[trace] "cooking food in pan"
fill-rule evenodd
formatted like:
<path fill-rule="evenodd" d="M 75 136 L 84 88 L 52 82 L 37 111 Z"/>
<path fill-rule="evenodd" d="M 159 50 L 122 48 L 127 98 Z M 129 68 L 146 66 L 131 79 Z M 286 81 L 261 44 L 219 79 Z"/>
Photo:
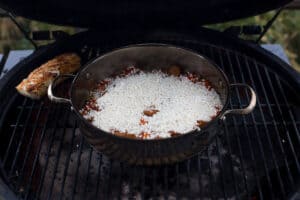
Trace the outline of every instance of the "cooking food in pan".
<path fill-rule="evenodd" d="M 251 87 L 242 83 L 230 84 L 224 72 L 210 60 L 195 52 L 179 47 L 163 44 L 138 44 L 117 49 L 102 55 L 87 63 L 76 75 L 62 74 L 55 78 L 48 88 L 49 99 L 55 102 L 68 104 L 74 113 L 81 132 L 85 137 L 86 141 L 99 151 L 112 158 L 133 164 L 154 165 L 173 163 L 187 158 L 204 150 L 211 142 L 217 134 L 222 134 L 222 121 L 231 114 L 248 114 L 254 109 L 256 102 L 256 95 Z M 228 106 L 229 99 L 233 98 L 230 91 L 235 87 L 249 91 L 249 104 L 244 108 L 233 109 Z M 56 81 L 67 77 L 73 79 L 69 92 L 69 99 L 53 95 L 53 87 Z"/>
<path fill-rule="evenodd" d="M 34 99 L 39 99 L 45 95 L 47 91 L 49 85 L 54 79 L 56 77 L 60 74 L 72 73 L 78 70 L 80 66 L 80 57 L 74 53 L 64 53 L 54 58 L 43 64 L 39 67 L 30 73 L 27 78 L 23 79 L 22 81 L 16 88 L 19 93 L 27 97 Z M 63 79 L 59 80 L 62 81 Z"/>
<path fill-rule="evenodd" d="M 101 129 L 116 135 L 142 139 L 155 139 L 173 137 L 178 135 L 187 133 L 195 129 L 199 130 L 219 114 L 222 104 L 219 96 L 210 83 L 205 79 L 201 78 L 195 74 L 187 72 L 182 72 L 179 66 L 171 66 L 166 73 L 159 70 L 155 70 L 151 72 L 146 72 L 135 67 L 128 67 L 115 76 L 103 80 L 98 83 L 91 96 L 81 110 L 81 114 L 95 126 Z"/>

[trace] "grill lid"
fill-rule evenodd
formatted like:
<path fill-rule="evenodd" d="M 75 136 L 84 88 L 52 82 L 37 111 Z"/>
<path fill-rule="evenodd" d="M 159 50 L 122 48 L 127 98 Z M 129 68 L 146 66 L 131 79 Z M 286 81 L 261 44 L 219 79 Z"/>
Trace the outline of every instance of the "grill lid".
<path fill-rule="evenodd" d="M 91 28 L 123 28 L 136 27 L 140 28 L 167 27 L 175 28 L 215 23 L 256 15 L 283 6 L 292 0 L 211 0 L 207 1 L 195 0 L 184 1 L 172 0 L 159 0 L 149 1 L 133 0 L 129 1 L 115 0 L 114 1 L 108 0 L 96 1 L 98 0 L 45 0 L 41 1 L 31 0 L 0 0 L 0 6 L 18 15 L 33 19 L 47 22 L 57 24 Z"/>

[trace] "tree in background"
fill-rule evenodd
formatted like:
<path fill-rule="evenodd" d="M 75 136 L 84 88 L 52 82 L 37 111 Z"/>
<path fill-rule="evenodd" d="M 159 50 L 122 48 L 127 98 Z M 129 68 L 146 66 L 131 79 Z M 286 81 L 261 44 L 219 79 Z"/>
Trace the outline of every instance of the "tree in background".
<path fill-rule="evenodd" d="M 296 70 L 300 71 L 300 10 L 283 10 L 274 23 L 262 39 L 262 43 L 271 43 L 269 44 L 279 43 L 284 49 L 292 65 Z M 219 30 L 223 30 L 229 26 L 238 25 L 265 25 L 271 18 L 275 14 L 274 10 L 265 14 L 260 15 L 239 20 L 232 21 L 220 24 L 208 25 L 207 27 Z M 240 36 L 244 38 L 249 39 L 249 37 L 245 36 Z"/>

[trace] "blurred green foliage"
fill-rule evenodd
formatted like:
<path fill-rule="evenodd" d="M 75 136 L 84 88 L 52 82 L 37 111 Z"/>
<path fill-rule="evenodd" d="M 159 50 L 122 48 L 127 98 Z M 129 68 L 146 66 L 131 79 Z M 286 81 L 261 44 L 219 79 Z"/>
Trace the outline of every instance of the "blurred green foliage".
<path fill-rule="evenodd" d="M 278 43 L 282 45 L 293 67 L 299 71 L 300 71 L 300 10 L 284 10 L 278 17 L 272 26 L 266 34 L 262 39 L 262 43 Z M 7 18 L 0 18 L 0 52 L 2 52 L 6 49 L 26 49 L 33 48 L 31 44 L 27 41 L 13 23 Z M 243 19 L 232 21 L 220 24 L 207 25 L 206 27 L 223 31 L 227 27 L 235 25 L 265 25 L 271 18 L 276 12 L 272 11 L 267 13 L 260 15 Z M 76 29 L 72 27 L 58 26 L 26 19 L 18 17 L 17 19 L 24 27 L 27 31 L 46 30 L 62 30 L 70 34 L 74 34 L 76 31 Z M 37 43 L 40 45 L 45 44 L 50 41 L 44 41 Z M 245 36 L 240 36 L 246 39 L 249 39 L 249 37 Z"/>
<path fill-rule="evenodd" d="M 281 45 L 284 49 L 292 65 L 296 70 L 300 71 L 300 10 L 283 10 L 277 18 L 271 27 L 261 40 L 261 43 L 277 43 Z M 260 15 L 239 20 L 231 21 L 226 23 L 209 25 L 205 27 L 207 27 L 219 30 L 223 30 L 229 26 L 238 25 L 265 25 L 274 15 L 276 11 L 272 11 L 267 13 Z M 245 38 L 247 36 L 240 36 Z"/>
<path fill-rule="evenodd" d="M 31 49 L 33 48 L 32 44 L 28 41 L 12 21 L 8 18 L 0 18 L 0 53 L 3 52 L 8 49 Z M 21 17 L 17 17 L 16 21 L 17 20 L 27 32 L 29 32 L 41 30 L 61 30 L 66 32 L 70 34 L 74 34 L 75 32 L 75 28 L 71 27 L 61 26 L 45 23 L 32 20 L 29 20 Z M 37 44 L 40 45 L 46 44 L 52 41 L 38 41 Z"/>

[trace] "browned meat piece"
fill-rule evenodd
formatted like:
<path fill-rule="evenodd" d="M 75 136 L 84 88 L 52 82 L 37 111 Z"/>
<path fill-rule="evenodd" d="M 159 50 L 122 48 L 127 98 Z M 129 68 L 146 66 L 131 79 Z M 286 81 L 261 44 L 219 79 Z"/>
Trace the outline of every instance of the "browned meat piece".
<path fill-rule="evenodd" d="M 179 76 L 181 72 L 180 68 L 178 66 L 175 65 L 171 66 L 168 70 L 168 74 L 175 76 Z"/>
<path fill-rule="evenodd" d="M 181 135 L 181 134 L 174 131 L 168 131 L 168 134 L 169 132 L 171 137 L 175 137 Z"/>
<path fill-rule="evenodd" d="M 54 78 L 60 74 L 69 74 L 79 70 L 81 58 L 75 53 L 65 53 L 55 57 L 42 65 L 30 73 L 27 78 L 22 81 L 16 88 L 19 93 L 27 97 L 34 99 L 39 99 L 45 95 L 47 91 L 47 89 L 50 84 L 54 79 Z M 60 80 L 61 81 L 64 79 Z"/>
<path fill-rule="evenodd" d="M 143 114 L 150 117 L 157 113 L 158 111 L 159 113 L 159 110 L 153 109 L 149 110 L 145 110 L 144 109 Z"/>

